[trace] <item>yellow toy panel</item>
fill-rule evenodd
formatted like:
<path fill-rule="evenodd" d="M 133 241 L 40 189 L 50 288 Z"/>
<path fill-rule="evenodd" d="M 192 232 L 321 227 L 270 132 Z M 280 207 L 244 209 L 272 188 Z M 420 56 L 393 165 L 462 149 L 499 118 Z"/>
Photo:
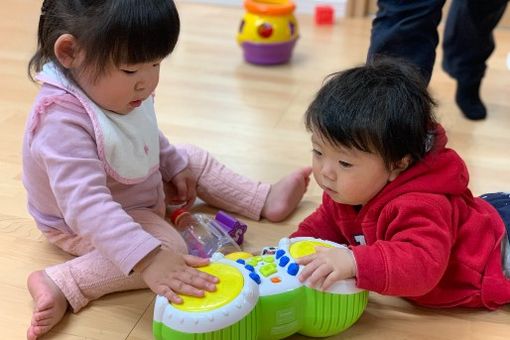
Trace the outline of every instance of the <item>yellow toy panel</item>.
<path fill-rule="evenodd" d="M 335 246 L 321 241 L 316 241 L 306 240 L 304 241 L 299 241 L 292 244 L 289 251 L 292 257 L 296 259 L 309 255 L 316 253 L 315 247 L 319 246 L 324 247 L 331 248 Z"/>
<path fill-rule="evenodd" d="M 202 312 L 216 309 L 227 304 L 233 300 L 238 296 L 244 285 L 244 280 L 243 276 L 237 268 L 221 263 L 210 263 L 208 266 L 196 268 L 199 270 L 215 276 L 219 278 L 219 283 L 216 284 L 216 291 L 212 292 L 205 292 L 206 298 L 183 295 L 181 295 L 184 303 L 172 305 L 177 309 L 189 312 Z"/>

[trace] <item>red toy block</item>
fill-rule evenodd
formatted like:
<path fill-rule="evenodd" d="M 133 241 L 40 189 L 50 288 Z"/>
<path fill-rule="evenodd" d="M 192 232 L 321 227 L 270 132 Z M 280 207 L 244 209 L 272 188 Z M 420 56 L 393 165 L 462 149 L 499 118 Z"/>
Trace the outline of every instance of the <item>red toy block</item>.
<path fill-rule="evenodd" d="M 317 5 L 315 8 L 315 21 L 316 25 L 332 25 L 334 22 L 334 10 L 333 6 L 329 5 Z"/>

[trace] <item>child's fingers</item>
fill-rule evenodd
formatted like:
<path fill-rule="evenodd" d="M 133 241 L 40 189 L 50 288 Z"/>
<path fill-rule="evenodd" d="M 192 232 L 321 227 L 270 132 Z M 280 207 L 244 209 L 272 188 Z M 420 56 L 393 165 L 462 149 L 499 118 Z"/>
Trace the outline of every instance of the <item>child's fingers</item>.
<path fill-rule="evenodd" d="M 320 264 L 309 277 L 307 281 L 307 282 L 311 287 L 316 288 L 321 288 L 322 285 L 325 279 L 331 272 L 327 265 L 323 264 Z"/>
<path fill-rule="evenodd" d="M 340 280 L 340 277 L 333 272 L 331 272 L 325 279 L 323 283 L 321 288 L 322 290 L 326 290 L 330 288 L 334 283 Z"/>
<path fill-rule="evenodd" d="M 173 291 L 170 287 L 166 286 L 160 286 L 156 292 L 158 294 L 165 297 L 171 303 L 180 304 L 183 302 L 182 298 Z"/>
<path fill-rule="evenodd" d="M 200 275 L 198 275 L 198 271 L 190 267 L 189 270 L 185 270 L 177 273 L 171 277 L 165 280 L 166 285 L 174 292 L 180 294 L 184 294 L 192 296 L 196 296 L 200 297 L 204 295 L 204 290 L 211 291 L 216 291 L 216 284 L 211 282 Z"/>
<path fill-rule="evenodd" d="M 193 286 L 187 283 L 180 278 L 175 277 L 165 282 L 167 284 L 162 284 L 159 289 L 156 293 L 165 296 L 170 302 L 175 303 L 182 303 L 182 299 L 178 294 L 184 295 L 200 297 L 204 297 L 204 290 Z"/>
<path fill-rule="evenodd" d="M 297 259 L 296 261 L 298 264 L 306 266 L 307 265 L 314 260 L 317 256 L 316 254 L 312 254 L 310 255 L 304 256 Z"/>
<path fill-rule="evenodd" d="M 208 282 L 213 283 L 217 283 L 219 282 L 219 278 L 210 274 L 196 270 L 196 275 L 202 279 L 207 281 Z"/>
<path fill-rule="evenodd" d="M 199 267 L 207 265 L 210 262 L 209 259 L 191 255 L 184 255 L 183 257 L 185 262 L 188 266 L 195 267 Z"/>
<path fill-rule="evenodd" d="M 304 264 L 306 264 L 301 273 L 299 276 L 299 281 L 303 282 L 307 280 L 318 267 L 320 264 L 320 263 L 316 261 L 314 261 L 307 263 L 303 263 Z M 302 263 L 301 263 L 297 262 L 300 264 L 302 264 Z"/>
<path fill-rule="evenodd" d="M 201 289 L 203 285 L 209 285 L 214 286 L 211 284 L 205 284 L 200 280 L 196 280 L 193 286 L 193 280 L 187 279 L 185 280 L 191 280 L 187 282 L 177 279 L 173 279 L 169 286 L 177 293 L 192 296 L 200 297 L 204 296 L 204 289 Z"/>
<path fill-rule="evenodd" d="M 183 180 L 179 181 L 176 181 L 174 184 L 177 194 L 177 198 L 181 201 L 183 202 L 187 200 L 188 188 L 187 182 Z"/>
<path fill-rule="evenodd" d="M 182 203 L 180 204 L 185 203 L 182 207 L 184 209 L 190 209 L 192 206 L 195 200 L 196 199 L 190 199 L 192 200 L 188 200 L 185 202 L 179 202 Z"/>
<path fill-rule="evenodd" d="M 190 267 L 184 271 L 183 277 L 182 275 L 182 280 L 186 283 L 194 287 L 201 289 L 205 289 L 209 291 L 216 291 L 216 286 L 215 284 L 219 281 L 216 277 L 208 273 L 202 272 Z"/>
<path fill-rule="evenodd" d="M 209 264 L 209 259 L 202 258 L 191 255 L 185 255 L 184 258 L 185 263 L 190 267 L 187 271 L 191 273 L 191 275 L 197 276 L 202 279 L 208 282 L 208 283 L 212 283 L 214 284 L 219 282 L 218 278 L 210 274 L 194 269 L 193 267 L 200 267 Z"/>
<path fill-rule="evenodd" d="M 187 182 L 187 199 L 189 204 L 192 205 L 195 200 L 197 195 L 196 190 L 196 183 L 191 177 Z"/>

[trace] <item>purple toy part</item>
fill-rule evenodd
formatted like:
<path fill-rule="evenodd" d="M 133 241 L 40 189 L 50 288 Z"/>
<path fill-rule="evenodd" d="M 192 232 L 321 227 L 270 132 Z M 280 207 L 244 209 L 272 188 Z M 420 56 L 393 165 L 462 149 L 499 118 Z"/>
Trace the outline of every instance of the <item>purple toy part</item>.
<path fill-rule="evenodd" d="M 242 47 L 244 51 L 244 57 L 246 61 L 253 64 L 266 65 L 280 64 L 288 62 L 290 60 L 297 38 L 287 42 L 266 44 L 258 43 L 243 42 Z"/>
<path fill-rule="evenodd" d="M 223 211 L 218 211 L 215 218 L 235 242 L 240 245 L 243 243 L 244 238 L 243 236 L 247 229 L 247 225 L 241 222 Z"/>

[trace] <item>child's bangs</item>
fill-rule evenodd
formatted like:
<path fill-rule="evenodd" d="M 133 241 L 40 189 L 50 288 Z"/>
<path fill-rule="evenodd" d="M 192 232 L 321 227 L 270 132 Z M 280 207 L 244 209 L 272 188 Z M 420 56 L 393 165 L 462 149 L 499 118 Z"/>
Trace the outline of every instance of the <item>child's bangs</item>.
<path fill-rule="evenodd" d="M 167 1 L 164 7 L 161 2 L 157 3 L 149 1 L 144 1 L 144 5 L 138 7 L 136 11 L 134 10 L 125 9 L 125 15 L 120 15 L 117 23 L 113 23 L 113 26 L 122 27 L 122 32 L 112 37 L 112 44 L 111 59 L 116 65 L 125 64 L 134 64 L 148 62 L 164 58 L 172 52 L 177 42 L 180 26 L 178 14 L 173 6 Z"/>
<path fill-rule="evenodd" d="M 333 145 L 340 147 L 354 148 L 364 152 L 374 153 L 378 151 L 380 142 L 379 132 L 376 128 L 372 128 L 376 124 L 370 115 L 366 115 L 355 112 L 356 108 L 343 102 L 339 101 L 331 95 L 325 102 L 320 103 L 314 102 L 309 108 L 305 116 L 306 126 L 309 131 L 316 131 L 324 138 Z"/>
<path fill-rule="evenodd" d="M 168 1 L 153 1 L 131 0 L 129 1 L 114 1 L 111 6 L 102 13 L 102 19 L 95 22 L 96 26 L 81 35 L 83 44 L 87 52 L 88 64 L 96 66 L 96 70 L 100 73 L 105 70 L 111 64 L 118 66 L 125 64 L 134 64 L 143 63 L 165 58 L 172 52 L 177 42 L 180 28 L 180 23 L 177 11 L 173 4 Z"/>

